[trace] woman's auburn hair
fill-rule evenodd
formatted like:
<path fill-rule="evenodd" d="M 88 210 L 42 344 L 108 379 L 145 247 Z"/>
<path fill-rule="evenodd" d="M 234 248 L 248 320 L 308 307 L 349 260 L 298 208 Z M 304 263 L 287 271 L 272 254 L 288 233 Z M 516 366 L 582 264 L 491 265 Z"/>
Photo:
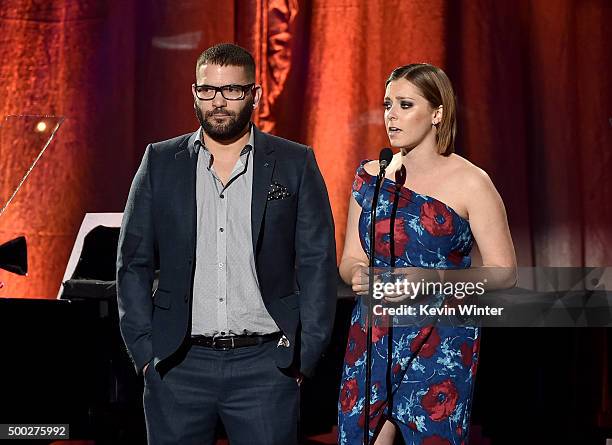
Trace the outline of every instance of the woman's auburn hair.
<path fill-rule="evenodd" d="M 391 82 L 402 78 L 407 80 L 417 87 L 433 109 L 443 106 L 442 119 L 437 127 L 436 140 L 438 151 L 442 155 L 447 156 L 454 152 L 454 145 L 456 134 L 456 101 L 453 88 L 449 79 L 443 70 L 433 65 L 425 63 L 419 63 L 401 66 L 393 70 L 389 77 L 385 83 L 385 88 Z"/>

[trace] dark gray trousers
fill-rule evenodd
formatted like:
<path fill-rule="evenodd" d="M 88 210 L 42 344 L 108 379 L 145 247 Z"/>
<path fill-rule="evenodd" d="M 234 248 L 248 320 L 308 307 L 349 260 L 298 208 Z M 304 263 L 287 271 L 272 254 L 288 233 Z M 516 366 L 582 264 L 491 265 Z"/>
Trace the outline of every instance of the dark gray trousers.
<path fill-rule="evenodd" d="M 179 359 L 170 369 L 159 371 L 150 365 L 145 372 L 144 407 L 149 445 L 213 445 L 215 441 L 215 427 L 220 417 L 228 436 L 230 445 L 297 445 L 297 428 L 299 413 L 299 388 L 294 378 L 283 373 L 275 365 L 273 358 L 276 341 L 223 351 L 197 346 L 188 347 Z"/>

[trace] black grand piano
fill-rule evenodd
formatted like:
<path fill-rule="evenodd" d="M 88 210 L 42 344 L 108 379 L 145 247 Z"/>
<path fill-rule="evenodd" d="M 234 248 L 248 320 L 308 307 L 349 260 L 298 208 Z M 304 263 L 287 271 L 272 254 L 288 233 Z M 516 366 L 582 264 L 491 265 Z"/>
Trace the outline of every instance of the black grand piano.
<path fill-rule="evenodd" d="M 10 274 L 27 275 L 28 269 L 26 236 L 0 240 L 0 423 L 33 424 L 70 424 L 70 438 L 95 439 L 101 443 L 142 443 L 145 436 L 142 411 L 140 407 L 142 383 L 132 371 L 118 331 L 114 286 L 114 265 L 118 232 L 117 228 L 97 227 L 85 238 L 76 255 L 76 263 L 71 268 L 66 286 L 62 285 L 57 299 L 26 299 L 15 293 L 10 284 Z M 1 174 L 3 183 L 0 198 L 0 223 L 15 220 L 10 212 L 17 207 L 24 207 L 22 188 L 37 171 L 36 167 L 52 154 L 53 140 L 61 134 L 62 117 L 22 115 L 5 117 L 0 123 L 0 157 L 10 162 Z M 0 236 L 5 233 L 0 225 Z M 12 156 L 18 150 L 20 156 Z M 14 232 L 17 227 L 8 227 Z M 35 270 L 29 274 L 41 273 Z"/>

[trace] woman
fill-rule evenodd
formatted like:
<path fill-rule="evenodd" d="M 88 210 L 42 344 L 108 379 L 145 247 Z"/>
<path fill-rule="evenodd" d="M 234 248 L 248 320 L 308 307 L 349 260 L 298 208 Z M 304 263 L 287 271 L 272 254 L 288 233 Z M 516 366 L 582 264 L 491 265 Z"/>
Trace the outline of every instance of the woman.
<path fill-rule="evenodd" d="M 453 153 L 456 128 L 455 97 L 449 80 L 442 70 L 429 64 L 411 64 L 394 69 L 387 81 L 384 103 L 384 120 L 391 146 L 400 151 L 392 158 L 382 185 L 376 213 L 375 266 L 409 268 L 411 281 L 429 280 L 433 271 L 445 282 L 474 281 L 487 275 L 486 289 L 513 287 L 516 281 L 516 260 L 503 202 L 486 173 L 463 158 Z M 374 319 L 373 335 L 370 420 L 370 442 L 379 445 L 391 444 L 401 437 L 406 444 L 438 445 L 467 443 L 469 419 L 480 340 L 478 327 L 453 327 L 441 324 L 429 325 L 422 328 L 396 325 L 389 329 L 379 325 Z M 375 181 L 379 170 L 378 161 L 363 161 L 357 170 L 350 201 L 345 244 L 340 266 L 341 277 L 360 296 L 368 293 L 368 280 L 362 269 L 368 265 L 370 212 Z M 365 387 L 365 309 L 358 301 L 354 308 L 343 370 L 339 406 L 339 444 L 361 444 L 363 439 Z M 483 267 L 466 270 L 471 264 L 470 252 L 475 239 L 482 257 Z M 400 301 L 407 296 L 388 295 L 387 301 Z"/>

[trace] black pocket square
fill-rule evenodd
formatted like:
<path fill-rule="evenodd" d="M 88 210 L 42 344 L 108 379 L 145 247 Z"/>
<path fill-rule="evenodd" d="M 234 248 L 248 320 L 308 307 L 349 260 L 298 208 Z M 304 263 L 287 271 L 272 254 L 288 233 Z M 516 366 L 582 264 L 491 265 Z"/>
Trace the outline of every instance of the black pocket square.
<path fill-rule="evenodd" d="M 290 197 L 291 193 L 288 191 L 287 187 L 281 184 L 276 181 L 274 181 L 270 186 L 267 197 L 267 201 L 278 200 L 284 199 Z"/>

